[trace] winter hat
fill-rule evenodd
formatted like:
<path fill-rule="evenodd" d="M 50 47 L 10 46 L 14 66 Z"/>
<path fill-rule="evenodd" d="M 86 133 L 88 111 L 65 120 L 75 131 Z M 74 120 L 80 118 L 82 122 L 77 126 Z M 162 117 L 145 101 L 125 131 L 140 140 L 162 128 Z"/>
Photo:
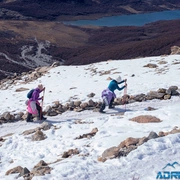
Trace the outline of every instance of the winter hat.
<path fill-rule="evenodd" d="M 115 80 L 116 80 L 119 84 L 122 80 L 121 76 L 118 76 Z"/>
<path fill-rule="evenodd" d="M 38 87 L 41 91 L 43 89 L 43 85 L 41 84 L 39 84 Z"/>

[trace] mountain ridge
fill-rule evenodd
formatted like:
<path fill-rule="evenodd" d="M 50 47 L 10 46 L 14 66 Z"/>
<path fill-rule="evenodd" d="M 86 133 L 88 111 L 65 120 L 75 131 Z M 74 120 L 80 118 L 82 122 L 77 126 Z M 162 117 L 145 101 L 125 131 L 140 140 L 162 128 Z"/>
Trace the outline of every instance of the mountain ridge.
<path fill-rule="evenodd" d="M 6 0 L 5 1 L 1 0 L 0 3 L 0 8 L 2 8 L 0 18 L 7 19 L 19 19 L 48 20 L 56 20 L 60 19 L 62 20 L 66 19 L 73 20 L 71 19 L 90 18 L 96 18 L 102 16 L 122 15 L 125 14 L 134 14 L 170 10 L 180 9 L 180 2 L 177 0 L 153 0 L 149 1 L 143 0 L 112 0 L 114 1 L 109 0 L 103 1 L 105 0 L 60 0 L 62 1 L 56 0 L 48 0 L 44 1 L 38 0 L 16 0 L 12 1 Z"/>

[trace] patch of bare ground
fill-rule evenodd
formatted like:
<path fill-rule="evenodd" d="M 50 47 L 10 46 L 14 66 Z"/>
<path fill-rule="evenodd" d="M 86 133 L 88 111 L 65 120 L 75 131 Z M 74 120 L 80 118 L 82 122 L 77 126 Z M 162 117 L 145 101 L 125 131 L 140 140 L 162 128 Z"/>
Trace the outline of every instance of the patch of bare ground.
<path fill-rule="evenodd" d="M 0 23 L 0 72 L 2 75 L 0 79 L 2 79 L 7 75 L 17 72 L 20 73 L 24 71 L 28 71 L 31 69 L 26 63 L 26 66 L 21 66 L 28 60 L 24 60 L 22 56 L 22 47 L 26 46 L 33 47 L 32 51 L 28 52 L 28 56 L 33 56 L 36 54 L 38 47 L 38 42 L 49 42 L 50 46 L 45 49 L 44 53 L 52 57 L 52 60 L 48 63 L 52 64 L 53 61 L 59 61 L 64 60 L 64 65 L 80 65 L 104 61 L 111 59 L 134 59 L 138 57 L 158 56 L 172 53 L 171 52 L 171 46 L 180 46 L 180 20 L 162 21 L 151 23 L 141 27 L 130 26 L 122 27 L 98 27 L 88 26 L 80 27 L 65 25 L 56 21 L 17 21 L 7 20 L 5 21 L 1 20 Z M 6 70 L 6 74 L 2 72 Z"/>
<path fill-rule="evenodd" d="M 0 23 L 0 31 L 7 32 L 11 32 L 15 34 L 17 34 L 16 35 L 15 39 L 20 41 L 20 40 L 36 38 L 38 40 L 46 41 L 44 40 L 46 40 L 58 46 L 65 47 L 75 47 L 82 46 L 86 43 L 89 36 L 86 32 L 80 29 L 68 26 L 66 26 L 63 24 L 59 22 L 52 22 L 48 21 L 44 22 L 38 21 L 14 21 L 8 20 L 10 21 L 5 21 L 1 20 Z"/>

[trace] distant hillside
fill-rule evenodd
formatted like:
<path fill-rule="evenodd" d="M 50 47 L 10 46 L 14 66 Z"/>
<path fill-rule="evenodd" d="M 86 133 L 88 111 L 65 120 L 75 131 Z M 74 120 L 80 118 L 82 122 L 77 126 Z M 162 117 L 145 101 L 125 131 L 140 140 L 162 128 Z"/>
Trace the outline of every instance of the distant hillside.
<path fill-rule="evenodd" d="M 20 73 L 24 71 L 28 71 L 37 67 L 49 65 L 56 61 L 58 61 L 67 65 L 80 65 L 103 61 L 110 59 L 129 59 L 138 57 L 157 56 L 166 54 L 170 54 L 171 46 L 180 46 L 180 20 L 173 20 L 171 21 L 161 21 L 149 24 L 142 27 L 117 27 L 87 28 L 66 26 L 60 23 L 56 22 L 23 21 L 0 21 L 0 67 L 1 79 L 8 75 L 12 75 L 12 73 Z"/>
<path fill-rule="evenodd" d="M 0 0 L 0 79 L 13 74 L 31 70 L 37 67 L 49 65 L 56 61 L 68 65 L 77 65 L 103 61 L 110 59 L 126 59 L 139 57 L 154 56 L 165 54 L 170 54 L 170 48 L 175 45 L 180 47 L 180 20 L 164 21 L 149 24 L 142 27 L 93 27 L 76 27 L 63 25 L 59 20 L 67 20 L 91 18 L 95 18 L 103 16 L 150 12 L 168 10 L 180 9 L 180 0 Z"/>
<path fill-rule="evenodd" d="M 180 9 L 180 0 L 0 0 L 0 18 L 5 19 L 21 19 L 21 20 L 25 19 L 52 20 L 56 20 L 61 19 L 61 20 L 85 18 L 95 18 L 101 16 L 107 15 L 124 14 L 133 14 L 158 11 L 169 10 Z"/>

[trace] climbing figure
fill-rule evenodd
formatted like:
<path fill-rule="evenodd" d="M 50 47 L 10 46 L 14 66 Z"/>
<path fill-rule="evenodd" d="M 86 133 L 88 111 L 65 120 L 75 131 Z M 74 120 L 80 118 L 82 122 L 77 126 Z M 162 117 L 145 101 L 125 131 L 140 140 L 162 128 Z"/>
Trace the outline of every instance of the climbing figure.
<path fill-rule="evenodd" d="M 112 80 L 109 84 L 108 88 L 104 90 L 103 89 L 102 96 L 103 102 L 100 108 L 99 112 L 101 113 L 105 113 L 104 109 L 105 109 L 106 106 L 109 106 L 109 109 L 114 108 L 113 104 L 115 97 L 116 99 L 116 94 L 114 92 L 116 89 L 120 91 L 124 89 L 127 85 L 126 83 L 127 79 L 122 80 L 121 77 L 122 76 L 118 76 L 117 78 Z M 118 84 L 123 84 L 121 83 L 125 83 L 125 85 L 123 87 L 119 87 Z"/>
<path fill-rule="evenodd" d="M 27 112 L 28 110 L 27 120 L 25 121 L 29 122 L 33 122 L 32 117 L 32 115 L 37 115 L 39 121 L 40 120 L 45 120 L 47 119 L 43 116 L 42 111 L 42 106 L 41 108 L 39 100 L 42 100 L 43 102 L 44 97 L 42 96 L 43 97 L 39 97 L 41 92 L 45 91 L 45 86 L 44 88 L 42 84 L 39 84 L 37 88 L 33 90 L 31 97 L 29 97 L 29 99 L 27 103 Z"/>

